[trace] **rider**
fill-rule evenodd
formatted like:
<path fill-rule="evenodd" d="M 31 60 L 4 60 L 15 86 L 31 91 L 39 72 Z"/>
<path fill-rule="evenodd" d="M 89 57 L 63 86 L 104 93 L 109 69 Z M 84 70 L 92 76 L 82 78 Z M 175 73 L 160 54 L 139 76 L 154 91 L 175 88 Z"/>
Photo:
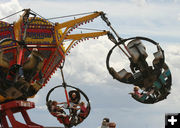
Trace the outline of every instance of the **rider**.
<path fill-rule="evenodd" d="M 70 109 L 70 116 L 72 117 L 71 120 L 72 124 L 76 124 L 78 122 L 77 111 L 80 109 L 76 107 L 79 105 L 80 99 L 80 93 L 79 92 L 75 90 L 71 90 L 70 92 L 69 90 L 69 95 Z"/>
<path fill-rule="evenodd" d="M 84 117 L 85 119 L 88 113 L 88 109 L 89 110 L 83 101 L 79 104 L 80 108 L 80 113 L 78 115 L 78 121 L 81 122 L 84 120 Z"/>
<path fill-rule="evenodd" d="M 43 65 L 43 58 L 41 54 L 39 52 L 37 48 L 33 48 L 31 53 L 27 60 L 22 65 L 22 66 L 19 64 L 14 64 L 10 66 L 10 65 L 7 60 L 3 54 L 2 50 L 0 50 L 0 74 L 1 78 L 0 81 L 3 81 L 1 85 L 5 94 L 2 96 L 16 98 L 21 99 L 25 99 L 29 97 L 34 96 L 42 86 L 43 82 L 42 74 L 41 70 Z M 37 78 L 38 80 L 33 82 L 31 81 L 32 79 L 36 74 L 37 73 L 39 73 L 39 78 Z"/>
<path fill-rule="evenodd" d="M 71 90 L 70 92 L 69 90 L 69 99 L 70 97 L 69 101 L 74 104 L 79 104 L 80 98 L 80 93 L 79 92 L 75 90 Z"/>
<path fill-rule="evenodd" d="M 58 121 L 66 126 L 70 126 L 70 118 L 63 109 L 61 105 L 61 107 L 57 105 L 62 104 L 64 103 L 59 103 L 56 101 L 50 101 L 48 104 L 50 112 L 51 112 L 51 114 L 55 116 L 55 118 L 56 116 Z"/>
<path fill-rule="evenodd" d="M 109 122 L 110 122 L 109 118 L 104 118 L 103 120 L 100 128 L 109 128 Z"/>
<path fill-rule="evenodd" d="M 139 98 L 143 97 L 142 96 L 141 92 L 140 94 L 139 91 L 139 87 L 137 86 L 134 87 L 134 92 L 133 93 L 129 93 L 129 94 L 137 96 Z"/>
<path fill-rule="evenodd" d="M 114 122 L 110 122 L 109 124 L 109 128 L 116 128 L 116 123 Z"/>
<path fill-rule="evenodd" d="M 56 112 L 61 113 L 65 113 L 63 109 L 61 109 L 63 108 L 57 105 L 62 103 L 58 103 L 57 101 L 52 101 L 51 110 L 52 113 L 58 113 Z"/>
<path fill-rule="evenodd" d="M 27 81 L 31 81 L 36 74 L 37 73 L 39 73 L 39 78 L 41 81 L 42 77 L 41 70 L 43 66 L 44 57 L 43 59 L 43 57 L 39 52 L 37 48 L 33 48 L 31 53 L 23 65 L 23 69 L 25 73 L 25 78 Z"/>
<path fill-rule="evenodd" d="M 152 90 L 146 93 L 139 93 L 139 87 L 137 86 L 134 87 L 134 92 L 132 93 L 128 93 L 130 94 L 136 99 L 141 101 L 144 102 L 148 100 L 152 99 L 152 98 L 151 94 L 154 93 L 154 90 Z"/>

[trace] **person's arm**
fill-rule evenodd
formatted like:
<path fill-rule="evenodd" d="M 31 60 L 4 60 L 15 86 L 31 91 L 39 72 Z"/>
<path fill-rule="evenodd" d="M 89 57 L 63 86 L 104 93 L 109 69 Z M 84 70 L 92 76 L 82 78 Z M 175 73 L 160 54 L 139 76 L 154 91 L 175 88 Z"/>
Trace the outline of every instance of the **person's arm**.
<path fill-rule="evenodd" d="M 59 103 L 56 104 L 60 105 L 61 104 L 65 104 L 67 102 L 63 102 Z"/>
<path fill-rule="evenodd" d="M 80 110 L 81 109 L 74 106 L 69 107 L 76 110 Z"/>
<path fill-rule="evenodd" d="M 144 94 L 130 92 L 129 94 L 133 95 L 137 95 L 139 99 L 140 98 L 143 96 L 143 95 Z"/>

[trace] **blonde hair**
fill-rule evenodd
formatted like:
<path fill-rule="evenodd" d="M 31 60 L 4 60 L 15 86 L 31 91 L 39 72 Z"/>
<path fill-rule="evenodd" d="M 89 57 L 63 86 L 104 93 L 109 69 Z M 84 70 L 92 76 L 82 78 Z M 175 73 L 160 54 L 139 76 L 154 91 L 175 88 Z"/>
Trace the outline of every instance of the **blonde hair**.
<path fill-rule="evenodd" d="M 136 85 L 134 88 L 134 91 L 138 91 L 139 89 L 138 85 L 137 87 Z"/>

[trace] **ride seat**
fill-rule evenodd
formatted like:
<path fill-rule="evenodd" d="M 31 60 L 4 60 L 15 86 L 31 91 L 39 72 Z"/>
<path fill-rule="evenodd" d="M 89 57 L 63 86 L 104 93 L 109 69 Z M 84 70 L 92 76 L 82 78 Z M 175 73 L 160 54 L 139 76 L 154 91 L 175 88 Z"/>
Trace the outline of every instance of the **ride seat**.
<path fill-rule="evenodd" d="M 145 47 L 140 40 L 135 39 L 135 40 L 130 41 L 127 45 L 127 47 L 134 63 L 137 63 L 140 57 L 143 56 L 145 58 L 149 57 L 148 56 L 148 54 L 146 52 L 146 48 Z"/>
<path fill-rule="evenodd" d="M 124 69 L 123 69 L 118 72 L 115 71 L 114 68 L 111 67 L 110 70 L 111 73 L 114 78 L 121 81 L 126 81 L 127 83 L 130 79 L 131 78 L 133 77 L 131 73 L 128 72 Z"/>
<path fill-rule="evenodd" d="M 3 56 L 3 52 L 1 50 L 0 53 L 0 66 L 7 69 L 9 68 L 9 63 L 7 59 Z"/>
<path fill-rule="evenodd" d="M 36 50 L 33 50 L 29 57 L 29 58 L 23 65 L 23 69 L 26 70 L 30 70 L 36 68 L 37 71 L 40 71 L 42 69 L 43 65 L 43 58 L 41 54 Z"/>
<path fill-rule="evenodd" d="M 43 56 L 39 53 L 37 49 L 33 49 L 31 54 L 29 55 L 28 59 L 24 62 L 23 67 L 25 79 L 28 81 L 31 81 L 36 75 L 36 74 L 41 72 L 42 68 L 43 68 L 44 60 Z M 42 76 L 40 76 L 40 73 L 39 76 L 40 80 Z"/>
<path fill-rule="evenodd" d="M 162 65 L 161 62 L 162 58 L 163 60 L 163 55 L 162 51 L 158 51 L 158 52 L 153 53 L 154 57 L 155 57 L 153 61 L 153 65 L 160 65 L 158 66 Z"/>
<path fill-rule="evenodd" d="M 162 51 L 160 51 L 153 53 L 153 54 L 156 60 L 157 59 L 162 59 L 163 58 L 163 54 Z"/>

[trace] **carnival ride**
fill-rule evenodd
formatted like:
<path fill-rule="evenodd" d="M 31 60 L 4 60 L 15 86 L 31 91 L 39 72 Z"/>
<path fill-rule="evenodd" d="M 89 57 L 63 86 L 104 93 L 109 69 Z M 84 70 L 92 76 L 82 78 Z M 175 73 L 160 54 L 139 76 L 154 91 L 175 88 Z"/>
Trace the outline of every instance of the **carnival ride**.
<path fill-rule="evenodd" d="M 24 12 L 18 21 L 11 24 L 0 20 L 0 98 L 0 109 L 1 113 L 0 115 L 1 119 L 0 121 L 3 128 L 9 128 L 9 127 L 6 117 L 7 116 L 13 128 L 44 128 L 42 126 L 32 122 L 29 117 L 26 111 L 27 110 L 35 107 L 34 103 L 26 100 L 33 97 L 34 97 L 43 86 L 45 86 L 57 69 L 60 68 L 63 82 L 58 86 L 55 87 L 50 90 L 46 97 L 47 107 L 50 113 L 57 118 L 59 122 L 63 124 L 67 128 L 75 126 L 81 123 L 89 114 L 91 109 L 89 100 L 86 94 L 78 88 L 66 83 L 63 73 L 63 66 L 65 61 L 65 57 L 69 54 L 71 48 L 76 45 L 80 41 L 105 35 L 115 44 L 113 48 L 111 48 L 107 56 L 106 65 L 109 72 L 113 77 L 115 79 L 121 82 L 137 86 L 144 91 L 142 91 L 142 96 L 139 97 L 133 93 L 132 97 L 136 100 L 142 103 L 152 104 L 165 99 L 170 92 L 171 88 L 171 73 L 165 61 L 165 57 L 164 52 L 158 43 L 146 37 L 136 37 L 125 39 L 121 38 L 114 29 L 106 16 L 104 12 L 96 12 L 79 14 L 70 16 L 75 16 L 86 15 L 61 23 L 54 23 L 44 18 L 35 12 L 29 9 L 25 9 L 4 18 L 6 18 L 19 13 Z M 82 25 L 90 22 L 100 16 L 114 34 L 105 30 L 98 32 L 71 34 L 72 31 Z M 120 49 L 130 62 L 129 66 L 130 68 L 129 72 L 124 68 L 117 72 L 114 67 L 110 66 L 110 58 L 115 48 L 120 48 Z M 151 65 L 145 60 L 148 56 L 144 42 L 154 44 L 157 48 L 157 50 L 154 54 L 154 58 Z M 53 100 L 50 96 L 56 88 L 64 88 L 66 99 L 66 101 L 61 101 L 61 103 Z M 26 124 L 23 124 L 15 120 L 13 114 L 18 112 L 21 112 L 25 120 Z M 66 41 L 70 41 L 69 45 L 65 45 Z M 81 97 L 85 97 L 82 102 Z"/>

